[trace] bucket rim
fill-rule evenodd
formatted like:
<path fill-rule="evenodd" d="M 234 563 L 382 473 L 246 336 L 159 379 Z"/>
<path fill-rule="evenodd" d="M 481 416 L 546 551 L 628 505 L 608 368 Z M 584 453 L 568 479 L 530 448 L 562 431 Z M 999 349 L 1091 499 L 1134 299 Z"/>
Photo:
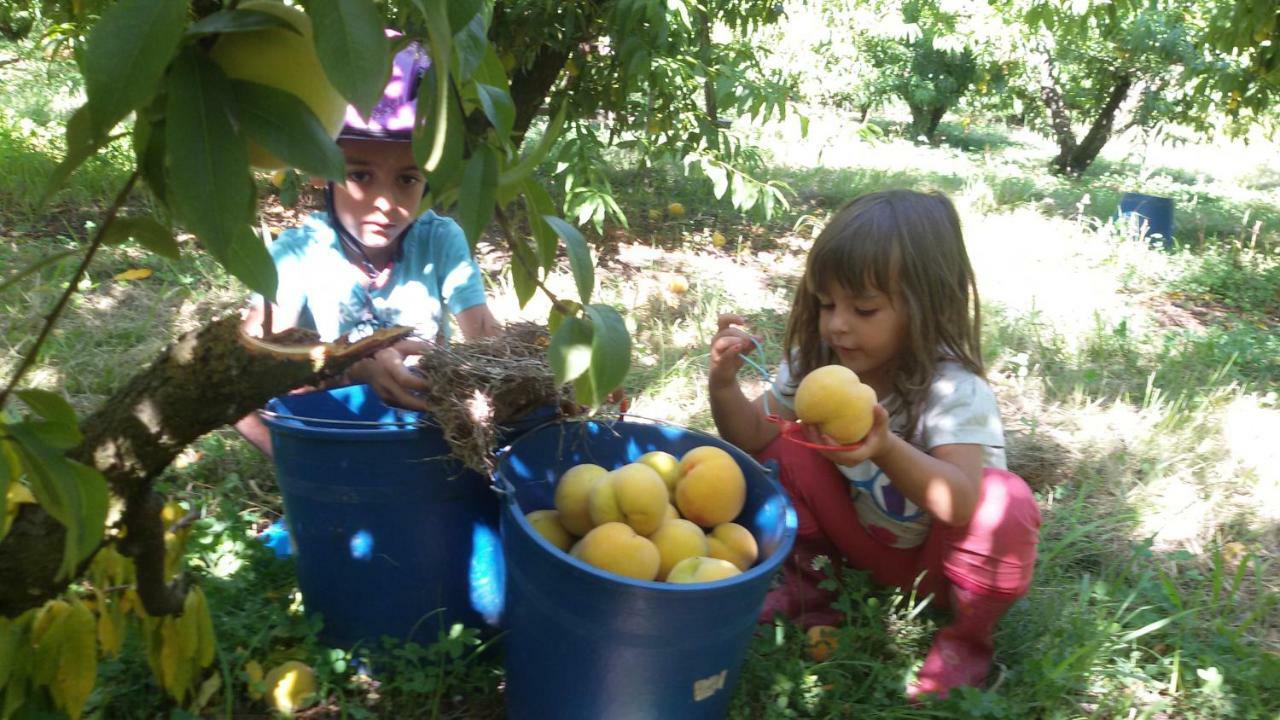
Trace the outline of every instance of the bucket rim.
<path fill-rule="evenodd" d="M 729 591 L 739 585 L 758 582 L 761 575 L 773 574 L 791 552 L 797 532 L 797 519 L 794 507 L 776 477 L 777 469 L 775 465 L 763 465 L 745 451 L 733 446 L 736 451 L 748 460 L 783 501 L 785 512 L 781 541 L 770 557 L 739 574 L 730 578 L 698 583 L 672 583 L 656 580 L 649 581 L 632 578 L 598 568 L 579 559 L 555 546 L 533 527 L 519 510 L 515 487 L 499 474 L 499 469 L 512 449 L 522 441 L 548 426 L 604 422 L 596 418 L 558 418 L 535 427 L 503 448 L 498 454 L 490 477 L 492 490 L 501 497 L 503 516 L 509 515 L 521 531 L 546 551 L 555 555 L 578 571 L 586 574 L 601 582 L 620 583 L 633 587 L 673 594 L 692 591 Z M 626 417 L 614 418 L 610 424 L 640 420 L 639 424 L 663 425 L 682 429 L 690 433 L 732 445 L 723 439 L 710 434 L 673 423 L 627 413 Z"/>
<path fill-rule="evenodd" d="M 265 406 L 256 410 L 256 414 L 273 430 L 304 436 L 319 436 L 332 437 L 335 433 L 354 438 L 402 438 L 410 436 L 422 428 L 441 429 L 429 413 L 386 406 L 404 419 L 386 420 L 351 420 L 329 417 L 317 417 L 290 411 L 285 400 L 290 394 L 269 398 Z M 308 395 L 355 389 L 385 405 L 369 384 L 356 384 L 319 388 L 303 394 Z"/>

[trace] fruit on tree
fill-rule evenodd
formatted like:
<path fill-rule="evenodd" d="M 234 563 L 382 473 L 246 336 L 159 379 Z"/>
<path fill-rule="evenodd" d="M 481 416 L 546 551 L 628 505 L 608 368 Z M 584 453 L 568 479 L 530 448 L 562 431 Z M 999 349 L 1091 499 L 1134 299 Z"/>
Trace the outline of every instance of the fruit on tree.
<path fill-rule="evenodd" d="M 740 570 L 730 561 L 704 556 L 693 556 L 680 561 L 668 572 L 667 582 L 680 584 L 713 582 L 742 574 Z"/>
<path fill-rule="evenodd" d="M 552 509 L 546 509 L 529 512 L 525 518 L 535 530 L 553 545 L 563 551 L 568 551 L 573 544 L 574 538 L 561 523 L 559 511 Z"/>
<path fill-rule="evenodd" d="M 278 27 L 222 34 L 210 50 L 210 56 L 229 77 L 270 86 L 293 94 L 307 105 L 332 137 L 336 137 L 342 126 L 348 103 L 329 82 L 314 47 L 311 19 L 301 10 L 273 0 L 249 0 L 239 4 L 238 9 L 260 11 L 285 19 L 299 32 L 294 32 Z M 250 164 L 261 169 L 274 170 L 284 167 L 284 162 L 256 144 L 251 144 L 249 150 Z"/>
<path fill-rule="evenodd" d="M 589 513 L 593 524 L 597 526 L 607 522 L 623 522 L 629 525 L 639 534 L 647 536 L 658 529 L 665 517 L 669 496 L 666 483 L 652 467 L 638 462 L 625 465 L 609 473 L 591 488 L 588 503 Z"/>
<path fill-rule="evenodd" d="M 657 579 L 665 580 L 671 569 L 679 562 L 687 558 L 708 555 L 708 541 L 702 529 L 690 521 L 683 519 L 674 519 L 665 521 L 649 538 L 659 550 L 660 563 Z"/>
<path fill-rule="evenodd" d="M 637 533 L 629 525 L 619 522 L 607 522 L 593 529 L 573 546 L 571 554 L 580 560 L 603 570 L 639 580 L 653 581 L 657 576 L 660 565 L 660 554 L 653 542 Z"/>
<path fill-rule="evenodd" d="M 726 522 L 715 526 L 707 535 L 708 553 L 710 557 L 728 560 L 744 572 L 754 565 L 759 555 L 759 548 L 755 538 L 747 528 L 735 522 Z"/>
<path fill-rule="evenodd" d="M 744 507 L 746 495 L 746 486 L 744 474 L 734 458 L 725 450 L 715 446 L 707 445 L 690 449 L 681 459 L 681 477 L 676 487 L 675 503 L 682 516 L 706 529 L 736 519 Z"/>
<path fill-rule="evenodd" d="M 560 522 L 571 534 L 581 537 L 594 527 L 589 514 L 588 503 L 590 492 L 595 483 L 604 478 L 609 472 L 603 467 L 589 462 L 572 467 L 563 474 L 556 486 L 554 497 L 554 504 L 559 513 Z"/>
<path fill-rule="evenodd" d="M 851 444 L 861 441 L 868 433 L 873 423 L 873 410 L 877 401 L 875 391 L 861 382 L 855 372 L 842 365 L 834 364 L 818 368 L 809 373 L 801 380 L 795 395 L 795 414 L 804 424 L 814 425 L 823 433 L 842 444 Z"/>

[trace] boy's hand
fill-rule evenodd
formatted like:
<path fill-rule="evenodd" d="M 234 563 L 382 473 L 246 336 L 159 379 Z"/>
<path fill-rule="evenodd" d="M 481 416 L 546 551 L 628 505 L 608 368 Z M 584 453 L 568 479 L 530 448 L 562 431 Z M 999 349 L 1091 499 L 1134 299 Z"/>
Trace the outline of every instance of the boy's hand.
<path fill-rule="evenodd" d="M 820 451 L 824 456 L 835 464 L 850 467 L 857 465 L 867 460 L 874 460 L 889 450 L 894 437 L 889 430 L 889 414 L 878 402 L 873 409 L 873 425 L 859 448 L 848 451 L 833 450 L 829 451 Z M 811 426 L 804 426 L 805 437 L 811 442 L 838 446 L 842 444 Z"/>
<path fill-rule="evenodd" d="M 709 374 L 709 383 L 712 388 L 733 386 L 737 383 L 737 373 L 744 363 L 741 357 L 742 353 L 750 351 L 754 345 L 752 336 L 740 327 L 746 324 L 745 318 L 735 314 L 722 314 L 717 318 L 718 332 L 712 339 L 710 345 Z"/>
<path fill-rule="evenodd" d="M 422 354 L 429 347 L 426 342 L 414 340 L 405 340 L 382 350 L 352 366 L 346 375 L 352 382 L 368 384 L 387 405 L 420 412 L 428 411 L 425 403 L 415 394 L 428 388 L 426 381 L 411 371 L 405 364 L 405 358 Z"/>

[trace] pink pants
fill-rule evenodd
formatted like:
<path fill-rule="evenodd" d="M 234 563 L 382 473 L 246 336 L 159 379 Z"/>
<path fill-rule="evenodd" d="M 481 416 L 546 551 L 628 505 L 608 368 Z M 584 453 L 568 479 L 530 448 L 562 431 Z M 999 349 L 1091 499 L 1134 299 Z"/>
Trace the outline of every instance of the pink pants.
<path fill-rule="evenodd" d="M 1026 593 L 1032 578 L 1041 517 L 1030 489 L 1021 478 L 1007 471 L 989 468 L 984 471 L 979 500 L 970 523 L 956 528 L 934 521 L 924 544 L 913 548 L 892 548 L 873 538 L 861 524 L 851 498 L 849 482 L 830 461 L 815 451 L 779 437 L 757 455 L 757 460 L 777 460 L 780 468 L 779 479 L 796 508 L 798 524 L 797 546 L 832 543 L 842 554 L 850 567 L 869 572 L 876 583 L 910 589 L 922 572 L 926 573 L 918 586 L 921 594 L 934 593 L 935 603 L 946 607 L 950 583 L 981 595 L 1017 597 Z"/>

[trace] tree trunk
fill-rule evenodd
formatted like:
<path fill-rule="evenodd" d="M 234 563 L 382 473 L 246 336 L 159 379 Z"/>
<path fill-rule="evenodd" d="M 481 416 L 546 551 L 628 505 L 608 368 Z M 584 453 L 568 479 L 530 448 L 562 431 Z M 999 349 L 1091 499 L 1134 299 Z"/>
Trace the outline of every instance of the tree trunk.
<path fill-rule="evenodd" d="M 1059 149 L 1059 153 L 1051 163 L 1053 170 L 1059 174 L 1067 172 L 1069 161 L 1077 146 L 1069 113 L 1061 94 L 1057 88 L 1057 80 L 1053 61 L 1048 52 L 1042 48 L 1039 53 L 1041 65 L 1040 83 L 1040 94 L 1050 117 L 1050 126 Z"/>
<path fill-rule="evenodd" d="M 571 55 L 572 48 L 585 46 L 595 40 L 599 32 L 600 3 L 586 3 L 580 23 L 575 25 L 578 31 L 576 37 L 563 39 L 559 47 L 542 46 L 532 62 L 513 69 L 510 79 L 510 90 L 516 113 L 513 129 L 514 141 L 519 147 L 534 118 L 545 103 L 551 90 Z M 496 49 L 506 46 L 509 39 L 506 35 L 508 23 L 504 22 L 506 9 L 503 3 L 496 3 L 494 10 L 494 16 L 490 26 L 490 41 Z"/>
<path fill-rule="evenodd" d="M 1085 137 L 1068 157 L 1065 170 L 1069 174 L 1079 176 L 1090 166 L 1110 137 L 1118 109 L 1127 96 L 1133 84 L 1132 76 L 1124 75 L 1117 79 L 1107 100 Z"/>
<path fill-rule="evenodd" d="M 172 606 L 175 593 L 164 596 L 164 588 L 142 587 L 149 578 L 164 583 L 156 563 L 163 564 L 163 527 L 158 538 L 148 538 L 136 519 L 142 511 L 158 522 L 158 507 L 152 507 L 151 485 L 183 448 L 207 432 L 233 422 L 276 396 L 293 388 L 335 377 L 355 362 L 409 335 L 411 328 L 395 328 L 379 332 L 355 344 L 292 345 L 254 340 L 240 333 L 240 318 L 232 314 L 179 338 L 152 365 L 136 375 L 80 425 L 84 441 L 67 456 L 102 471 L 113 494 L 126 500 L 125 520 L 138 571 L 139 591 L 149 611 Z M 12 617 L 57 595 L 68 585 L 69 579 L 55 580 L 63 549 L 64 527 L 36 505 L 24 505 L 0 546 L 0 616 Z M 159 541 L 159 554 L 150 540 Z"/>
<path fill-rule="evenodd" d="M 930 143 L 934 143 L 936 135 L 940 122 L 946 111 L 946 107 L 938 107 L 931 110 L 926 132 L 926 136 Z"/>

